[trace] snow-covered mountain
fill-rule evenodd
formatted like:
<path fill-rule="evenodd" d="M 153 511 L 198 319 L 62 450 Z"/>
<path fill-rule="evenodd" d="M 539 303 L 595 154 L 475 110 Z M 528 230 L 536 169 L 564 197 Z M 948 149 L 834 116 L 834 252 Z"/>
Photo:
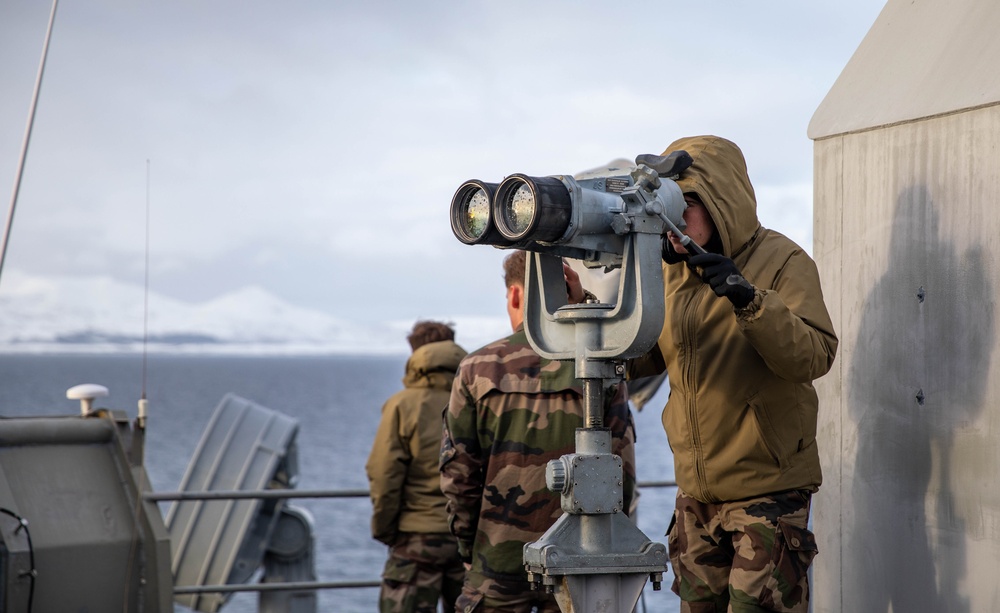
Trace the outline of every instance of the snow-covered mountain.
<path fill-rule="evenodd" d="M 153 351 L 216 353 L 301 353 L 406 354 L 409 350 L 404 338 L 413 321 L 363 325 L 286 303 L 258 287 L 247 287 L 198 305 L 182 302 L 151 292 L 148 301 L 148 348 Z M 29 277 L 13 271 L 5 273 L 0 300 L 0 352 L 72 351 L 132 351 L 142 349 L 144 333 L 144 288 L 126 284 L 107 277 Z M 471 349 L 506 334 L 505 322 L 488 318 L 466 317 L 441 317 L 456 324 L 463 343 Z"/>

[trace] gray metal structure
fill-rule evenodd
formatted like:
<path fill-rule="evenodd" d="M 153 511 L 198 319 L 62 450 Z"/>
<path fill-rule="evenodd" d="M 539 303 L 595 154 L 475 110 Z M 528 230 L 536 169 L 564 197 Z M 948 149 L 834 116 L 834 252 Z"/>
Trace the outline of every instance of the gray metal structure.
<path fill-rule="evenodd" d="M 664 317 L 660 239 L 663 229 L 662 210 L 654 206 L 661 183 L 655 173 L 641 166 L 632 173 L 636 181 L 621 193 L 622 207 L 609 228 L 624 238 L 617 300 L 613 303 L 591 302 L 567 306 L 561 258 L 532 252 L 526 273 L 525 302 L 525 329 L 530 343 L 541 356 L 551 359 L 575 361 L 576 376 L 583 381 L 586 427 L 576 431 L 576 452 L 549 463 L 547 470 L 547 486 L 560 495 L 564 515 L 537 541 L 524 546 L 524 559 L 530 582 L 554 593 L 563 613 L 632 612 L 648 577 L 658 590 L 667 565 L 667 553 L 663 544 L 651 541 L 623 514 L 623 476 L 621 459 L 611 453 L 611 435 L 603 425 L 604 394 L 608 385 L 624 378 L 624 360 L 644 354 L 655 342 Z M 666 181 L 670 188 L 679 192 L 672 182 Z"/>
<path fill-rule="evenodd" d="M 531 585 L 554 593 L 563 613 L 611 613 L 632 611 L 649 576 L 658 590 L 668 561 L 665 547 L 646 538 L 623 513 L 623 476 L 621 459 L 611 453 L 611 437 L 603 422 L 604 390 L 625 377 L 624 360 L 644 355 L 656 341 L 663 324 L 664 310 L 661 239 L 665 229 L 671 229 L 687 245 L 691 240 L 682 233 L 686 203 L 674 179 L 693 162 L 686 151 L 674 151 L 665 156 L 639 155 L 635 165 L 612 163 L 611 167 L 584 172 L 579 179 L 563 175 L 536 178 L 513 173 L 497 185 L 473 179 L 461 184 L 452 200 L 450 216 L 454 236 L 467 245 L 483 244 L 528 250 L 532 256 L 526 265 L 524 330 L 532 347 L 544 358 L 575 362 L 575 376 L 583 382 L 585 426 L 576 433 L 576 452 L 549 463 L 546 475 L 548 487 L 561 495 L 561 506 L 565 513 L 539 540 L 524 546 L 524 562 Z M 562 257 L 580 260 L 589 268 L 620 269 L 614 301 L 589 300 L 583 304 L 568 305 Z"/>
<path fill-rule="evenodd" d="M 315 540 L 312 517 L 306 510 L 286 505 L 281 511 L 264 555 L 262 584 L 285 583 L 303 583 L 316 582 L 314 546 Z M 259 613 L 316 613 L 318 606 L 316 590 L 305 587 L 295 590 L 287 590 L 261 593 L 259 599 Z"/>
<path fill-rule="evenodd" d="M 246 499 L 222 501 L 178 500 L 170 508 L 165 522 L 173 544 L 173 576 L 177 585 L 192 586 L 236 584 L 246 583 L 261 566 L 279 522 L 288 534 L 300 537 L 301 533 L 293 530 L 297 516 L 286 517 L 283 499 Z M 298 429 L 297 420 L 229 393 L 217 407 L 198 444 L 181 483 L 180 490 L 197 492 L 219 490 L 244 491 L 292 488 L 297 480 L 298 470 L 295 440 Z M 209 612 L 217 611 L 229 597 L 230 593 L 178 594 L 177 601 L 195 610 Z M 306 533 L 311 536 L 311 525 Z"/>
<path fill-rule="evenodd" d="M 170 573 L 170 541 L 155 503 L 144 500 L 142 494 L 149 491 L 149 482 L 141 458 L 143 431 L 128 422 L 123 413 L 100 410 L 84 416 L 0 419 L 0 609 L 38 613 L 63 613 L 67 611 L 172 611 L 172 581 Z"/>
<path fill-rule="evenodd" d="M 69 389 L 68 397 L 81 400 L 81 416 L 0 418 L 0 611 L 46 613 L 73 611 L 124 611 L 173 612 L 175 580 L 187 590 L 178 592 L 176 600 L 199 611 L 217 611 L 233 592 L 224 588 L 248 582 L 261 569 L 260 611 L 268 613 L 314 613 L 317 609 L 313 522 L 308 512 L 285 504 L 297 477 L 296 420 L 230 394 L 219 403 L 185 475 L 181 492 L 165 496 L 152 493 L 143 463 L 144 430 L 138 419 L 131 424 L 123 412 L 92 408 L 94 398 L 108 394 L 102 386 L 87 384 Z M 176 499 L 165 525 L 156 502 L 161 499 Z M 200 585 L 216 591 L 191 591 Z"/>
<path fill-rule="evenodd" d="M 808 131 L 814 142 L 815 236 L 813 249 L 841 345 L 833 371 L 816 383 L 821 398 L 818 434 L 824 481 L 814 501 L 814 525 L 820 552 L 814 565 L 813 606 L 814 613 L 913 611 L 969 613 L 1000 610 L 996 571 L 1000 561 L 1000 490 L 995 479 L 1000 466 L 1000 373 L 997 369 L 1000 227 L 1000 3 L 981 0 L 890 0 L 814 115 Z"/>

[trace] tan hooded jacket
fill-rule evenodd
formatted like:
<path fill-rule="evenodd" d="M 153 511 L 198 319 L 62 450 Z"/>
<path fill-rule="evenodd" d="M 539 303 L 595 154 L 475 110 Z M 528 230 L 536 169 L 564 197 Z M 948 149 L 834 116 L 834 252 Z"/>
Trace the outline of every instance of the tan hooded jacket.
<path fill-rule="evenodd" d="M 398 533 L 449 533 L 445 500 L 441 491 L 438 465 L 443 425 L 443 411 L 448 402 L 456 370 L 466 352 L 451 340 L 426 344 L 416 349 L 408 360 L 403 381 L 405 389 L 392 396 L 383 406 L 380 423 L 366 467 L 373 510 L 371 529 L 373 538 L 391 546 Z"/>
<path fill-rule="evenodd" d="M 818 399 L 812 382 L 830 370 L 839 344 L 823 299 L 816 265 L 804 250 L 782 234 L 762 227 L 757 219 L 755 198 L 742 153 L 734 143 L 712 135 L 678 139 L 665 151 L 687 150 L 695 162 L 677 181 L 683 192 L 698 194 L 716 226 L 723 249 L 757 291 L 752 303 L 737 313 L 727 298 L 719 297 L 684 264 L 664 265 L 666 317 L 657 348 L 644 364 L 667 370 L 671 392 L 662 419 L 674 457 L 676 480 L 683 491 L 704 502 L 732 501 L 793 489 L 816 489 L 822 481 L 816 442 Z M 643 375 L 643 359 L 632 371 Z"/>

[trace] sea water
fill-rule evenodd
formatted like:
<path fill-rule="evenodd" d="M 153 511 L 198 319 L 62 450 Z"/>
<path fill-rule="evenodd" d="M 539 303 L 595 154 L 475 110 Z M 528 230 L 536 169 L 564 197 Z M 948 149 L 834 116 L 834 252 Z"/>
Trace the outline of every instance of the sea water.
<path fill-rule="evenodd" d="M 299 489 L 367 489 L 364 467 L 384 401 L 401 388 L 406 356 L 260 357 L 212 357 L 181 355 L 160 355 L 100 354 L 96 355 L 0 355 L 0 416 L 78 414 L 79 403 L 66 398 L 66 389 L 81 383 L 98 383 L 109 388 L 110 395 L 95 402 L 96 406 L 126 411 L 133 418 L 144 387 L 149 406 L 145 464 L 155 491 L 176 491 L 202 433 L 219 401 L 229 392 L 298 419 Z M 316 575 L 319 581 L 377 581 L 388 550 L 369 536 L 370 502 L 363 498 L 346 499 L 298 499 L 293 504 L 308 511 L 315 520 Z M 639 481 L 672 480 L 673 468 L 659 413 L 666 399 L 666 390 L 661 390 L 642 411 L 635 412 L 637 468 Z M 650 540 L 663 542 L 674 502 L 674 488 L 651 488 L 642 490 L 638 514 L 639 526 Z M 363 613 L 377 610 L 377 587 L 319 591 L 319 611 L 327 613 Z M 654 592 L 648 583 L 636 611 L 671 612 L 680 610 L 676 597 L 668 589 L 673 575 L 666 573 L 662 592 Z M 235 594 L 221 610 L 225 613 L 257 613 L 257 595 L 248 593 Z M 170 503 L 161 503 L 164 515 Z M 189 610 L 177 604 L 177 613 Z"/>

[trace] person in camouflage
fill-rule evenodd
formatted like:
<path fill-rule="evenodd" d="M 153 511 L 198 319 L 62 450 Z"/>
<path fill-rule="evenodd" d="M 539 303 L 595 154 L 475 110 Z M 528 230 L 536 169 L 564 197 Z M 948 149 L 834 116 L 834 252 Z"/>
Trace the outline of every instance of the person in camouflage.
<path fill-rule="evenodd" d="M 713 135 L 676 140 L 664 153 L 686 150 L 694 163 L 676 179 L 688 205 L 684 213 L 687 236 L 708 253 L 694 255 L 670 232 L 663 240 L 665 320 L 658 342 L 650 354 L 629 364 L 631 377 L 667 371 L 671 390 L 662 418 L 673 455 L 678 491 L 675 511 L 668 530 L 668 547 L 675 576 L 672 589 L 682 598 L 682 613 L 758 613 L 764 611 L 803 613 L 809 608 L 808 568 L 817 552 L 815 538 L 808 529 L 810 498 L 822 483 L 816 439 L 818 399 L 812 382 L 830 371 L 839 344 L 825 305 L 815 262 L 796 244 L 777 232 L 762 227 L 756 215 L 756 201 L 742 152 L 734 143 Z"/>
<path fill-rule="evenodd" d="M 447 498 L 450 530 L 458 538 L 459 550 L 469 572 L 455 610 L 465 613 L 528 613 L 535 606 L 540 613 L 558 613 L 554 595 L 530 589 L 523 561 L 523 546 L 540 538 L 562 513 L 559 496 L 545 488 L 546 462 L 575 451 L 575 429 L 585 427 L 581 383 L 574 378 L 574 363 L 545 360 L 532 350 L 523 331 L 525 252 L 516 251 L 504 260 L 508 312 L 514 333 L 468 355 L 460 365 L 445 416 L 440 465 L 442 490 Z M 635 486 L 634 431 L 624 383 L 607 390 L 604 423 L 613 433 L 612 451 L 623 459 L 625 481 L 624 506 L 629 509 Z M 577 275 L 565 266 L 570 302 L 582 302 L 584 293 Z"/>
<path fill-rule="evenodd" d="M 447 402 L 457 366 L 467 352 L 453 342 L 454 330 L 444 323 L 418 320 L 408 338 L 413 352 L 406 365 L 403 390 L 392 396 L 383 406 L 379 426 L 366 466 L 373 509 L 371 528 L 373 538 L 391 547 L 383 573 L 379 605 L 380 613 L 435 613 L 441 599 L 447 611 L 453 608 L 463 583 L 464 569 L 455 539 L 448 530 L 445 498 L 440 490 L 438 463 L 441 433 L 441 414 Z"/>

